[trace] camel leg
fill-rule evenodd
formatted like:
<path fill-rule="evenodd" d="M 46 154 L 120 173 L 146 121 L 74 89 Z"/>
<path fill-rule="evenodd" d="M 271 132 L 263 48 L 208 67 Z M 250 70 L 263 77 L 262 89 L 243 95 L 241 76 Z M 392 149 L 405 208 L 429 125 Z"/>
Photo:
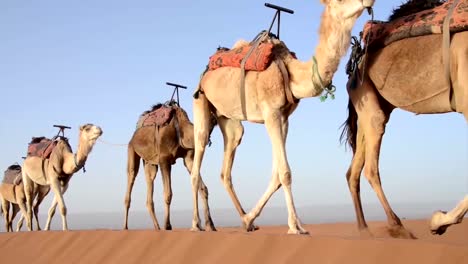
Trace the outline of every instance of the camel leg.
<path fill-rule="evenodd" d="M 2 198 L 1 204 L 4 216 L 5 224 L 5 228 L 6 232 L 10 232 L 10 212 L 9 208 L 10 206 L 10 202 L 5 199 Z"/>
<path fill-rule="evenodd" d="M 29 231 L 32 231 L 32 209 L 34 197 L 33 194 L 34 188 L 34 184 L 27 174 L 25 170 L 23 168 L 22 175 L 22 179 L 24 188 L 24 192 L 26 197 L 26 216 L 25 214 L 27 226 Z"/>
<path fill-rule="evenodd" d="M 361 89 L 354 94 L 351 94 L 353 102 L 356 107 L 356 110 L 359 117 L 359 123 L 362 127 L 364 135 L 365 149 L 365 157 L 364 174 L 376 194 L 386 213 L 389 227 L 388 231 L 392 237 L 409 238 L 416 238 L 409 231 L 404 228 L 400 220 L 391 207 L 384 193 L 381 183 L 379 168 L 379 157 L 382 140 L 385 130 L 385 126 L 389 119 L 391 111 L 384 111 L 380 104 L 379 100 L 376 94 L 374 86 L 369 81 L 365 82 L 361 85 Z"/>
<path fill-rule="evenodd" d="M 194 125 L 194 158 L 193 165 L 191 173 L 192 193 L 193 199 L 193 210 L 192 231 L 202 231 L 200 221 L 198 206 L 198 191 L 200 187 L 201 176 L 200 173 L 201 165 L 206 146 L 208 142 L 209 136 L 210 126 L 209 128 L 210 120 L 210 116 L 209 103 L 203 93 L 200 93 L 198 99 L 194 99 L 193 103 Z"/>
<path fill-rule="evenodd" d="M 62 230 L 67 232 L 68 228 L 66 217 L 67 211 L 67 210 L 66 206 L 64 202 L 63 195 L 68 187 L 68 183 L 62 186 L 57 178 L 54 174 L 51 178 L 50 185 L 55 195 L 55 197 L 54 202 L 57 203 L 52 205 L 49 211 L 48 223 L 50 224 L 50 221 L 52 217 L 55 212 L 55 208 L 58 203 L 58 207 L 59 205 L 62 221 Z"/>
<path fill-rule="evenodd" d="M 51 221 L 55 213 L 56 207 L 58 204 L 58 202 L 55 195 L 54 194 L 53 200 L 48 212 L 48 217 L 46 223 L 45 230 L 50 230 L 50 227 Z M 68 184 L 67 184 L 62 187 L 62 194 L 65 193 L 68 188 Z"/>
<path fill-rule="evenodd" d="M 361 173 L 363 169 L 365 160 L 364 158 L 365 152 L 365 145 L 363 131 L 358 125 L 356 140 L 356 150 L 353 156 L 351 164 L 347 172 L 346 176 L 348 184 L 349 189 L 352 197 L 358 224 L 358 228 L 363 235 L 370 236 L 367 224 L 364 217 L 361 200 L 360 193 L 360 179 Z"/>
<path fill-rule="evenodd" d="M 39 207 L 42 202 L 49 192 L 50 190 L 51 189 L 47 186 L 39 186 L 38 184 L 37 189 L 38 187 L 38 192 L 35 204 L 34 205 L 34 215 L 36 222 L 37 229 L 38 231 L 41 230 L 39 222 L 38 211 L 39 213 Z"/>
<path fill-rule="evenodd" d="M 139 170 L 140 164 L 140 158 L 134 150 L 132 145 L 130 143 L 128 146 L 127 170 L 127 189 L 125 198 L 124 203 L 125 208 L 124 225 L 123 229 L 126 230 L 128 229 L 128 214 L 131 202 L 131 194 L 134 183 Z"/>
<path fill-rule="evenodd" d="M 165 206 L 165 221 L 164 226 L 165 230 L 172 230 L 172 226 L 170 222 L 170 207 L 172 199 L 172 195 L 171 176 L 171 165 L 167 160 L 163 160 L 165 161 L 160 162 L 162 178 Z"/>
<path fill-rule="evenodd" d="M 147 186 L 147 198 L 146 205 L 151 218 L 152 219 L 155 230 L 160 230 L 160 228 L 155 214 L 154 207 L 153 195 L 154 191 L 154 185 L 153 187 L 155 177 L 156 177 L 158 167 L 155 165 L 144 162 L 144 167 L 145 175 Z"/>
<path fill-rule="evenodd" d="M 465 215 L 468 211 L 468 195 L 466 195 L 463 200 L 459 202 L 455 208 L 448 212 L 438 211 L 433 214 L 431 218 L 430 225 L 430 229 L 432 234 L 436 234 L 440 235 L 444 234 L 447 229 L 450 225 L 457 224 L 461 223 Z"/>
<path fill-rule="evenodd" d="M 201 196 L 203 201 L 205 212 L 204 210 L 205 220 L 205 230 L 212 231 L 216 231 L 211 215 L 208 200 L 208 190 L 201 177 L 200 180 L 200 186 L 199 193 Z M 190 175 L 193 164 L 193 151 L 188 151 L 187 155 L 184 158 L 184 164 Z"/>
<path fill-rule="evenodd" d="M 303 228 L 297 215 L 293 199 L 291 187 L 291 173 L 287 158 L 285 147 L 289 124 L 287 118 L 276 112 L 277 113 L 272 113 L 265 118 L 265 124 L 273 146 L 273 165 L 273 173 L 273 177 L 267 190 L 256 206 L 245 218 L 247 226 L 257 217 L 273 193 L 283 185 L 286 202 L 288 209 L 288 218 L 289 234 L 308 234 L 308 232 Z"/>
<path fill-rule="evenodd" d="M 224 141 L 224 154 L 223 165 L 221 175 L 221 179 L 225 188 L 230 196 L 241 218 L 245 215 L 245 211 L 244 211 L 233 187 L 232 182 L 232 174 L 231 176 L 233 161 L 234 161 L 236 149 L 241 142 L 244 131 L 243 127 L 240 121 L 236 120 L 229 119 L 221 116 L 218 120 L 218 124 L 222 132 Z"/>

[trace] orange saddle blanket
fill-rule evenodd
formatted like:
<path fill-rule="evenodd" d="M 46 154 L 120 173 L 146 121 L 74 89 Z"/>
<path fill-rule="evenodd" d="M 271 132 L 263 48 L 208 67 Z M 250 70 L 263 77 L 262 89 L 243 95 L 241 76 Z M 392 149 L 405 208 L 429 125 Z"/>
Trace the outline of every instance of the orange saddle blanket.
<path fill-rule="evenodd" d="M 390 22 L 374 21 L 370 21 L 365 24 L 363 32 L 363 40 L 366 41 L 369 33 L 369 43 L 366 43 L 367 47 L 380 48 L 396 41 L 407 38 L 432 34 L 441 34 L 444 20 L 447 15 L 449 9 L 454 0 L 450 0 L 445 3 L 432 9 L 425 10 L 414 14 L 398 18 Z M 468 30 L 468 0 L 460 0 L 454 8 L 450 22 L 450 32 L 458 32 Z"/>
<path fill-rule="evenodd" d="M 230 49 L 219 49 L 215 54 L 210 57 L 208 67 L 209 70 L 214 70 L 224 66 L 236 67 L 241 68 L 241 62 L 247 54 L 252 46 L 253 45 L 247 45 L 241 47 L 229 50 Z M 266 69 L 270 64 L 272 60 L 272 55 L 273 43 L 263 42 L 258 45 L 258 46 L 250 55 L 247 59 L 245 63 L 245 71 L 262 71 Z"/>
<path fill-rule="evenodd" d="M 29 143 L 28 148 L 27 156 L 35 156 L 40 157 L 44 159 L 46 159 L 50 157 L 50 155 L 57 144 L 57 140 L 52 140 L 45 137 L 33 137 L 31 142 Z"/>
<path fill-rule="evenodd" d="M 143 114 L 139 119 L 137 124 L 137 128 L 139 128 L 143 126 L 151 126 L 155 125 L 158 126 L 162 126 L 168 124 L 172 118 L 174 109 L 170 106 L 162 105 L 160 107 L 150 112 Z"/>

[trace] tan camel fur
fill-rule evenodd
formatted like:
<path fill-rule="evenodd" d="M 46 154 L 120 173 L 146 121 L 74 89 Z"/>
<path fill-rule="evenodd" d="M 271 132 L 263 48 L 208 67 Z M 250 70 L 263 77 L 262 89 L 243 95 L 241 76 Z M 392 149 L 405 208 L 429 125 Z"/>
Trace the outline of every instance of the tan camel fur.
<path fill-rule="evenodd" d="M 364 235 L 370 235 L 363 213 L 360 195 L 360 176 L 363 169 L 366 177 L 381 203 L 387 216 L 390 235 L 395 237 L 414 238 L 412 234 L 404 228 L 400 220 L 391 207 L 385 195 L 381 184 L 379 168 L 379 153 L 386 125 L 394 108 L 398 108 L 418 114 L 425 114 L 455 112 L 463 113 L 468 122 L 468 32 L 464 31 L 452 35 L 450 47 L 450 86 L 444 73 L 444 66 L 442 62 L 442 34 L 429 35 L 409 38 L 398 41 L 376 51 L 369 51 L 363 80 L 357 80 L 357 87 L 351 87 L 348 82 L 348 91 L 350 99 L 349 107 L 349 114 L 345 129 L 347 139 L 353 149 L 353 159 L 346 175 L 356 214 L 358 228 Z"/>
<path fill-rule="evenodd" d="M 170 206 L 172 198 L 171 175 L 171 166 L 176 163 L 177 158 L 182 158 L 185 166 L 190 174 L 192 168 L 194 151 L 193 126 L 184 110 L 177 106 L 173 106 L 175 110 L 174 114 L 171 120 L 168 124 L 158 128 L 154 125 L 150 126 L 142 126 L 135 131 L 128 145 L 128 150 L 127 173 L 128 179 L 127 190 L 125 198 L 125 210 L 124 229 L 128 229 L 128 216 L 131 200 L 131 194 L 134 182 L 139 170 L 140 162 L 141 158 L 143 161 L 147 187 L 147 201 L 146 205 L 156 230 L 160 229 L 157 219 L 155 215 L 153 197 L 153 184 L 159 167 L 161 168 L 162 180 L 164 187 L 165 211 L 165 220 L 164 227 L 167 231 L 172 229 L 170 221 Z M 201 181 L 199 191 L 204 200 L 206 229 L 215 231 L 215 228 L 209 211 L 208 198 L 208 190 L 204 183 Z"/>
<path fill-rule="evenodd" d="M 19 185 L 4 183 L 0 183 L 0 199 L 2 208 L 4 215 L 6 231 L 8 232 L 13 230 L 12 226 L 13 220 L 18 212 L 21 210 L 21 217 L 18 221 L 16 231 L 20 230 L 22 226 L 24 218 L 27 214 L 26 207 L 26 197 L 24 191 L 24 187 L 23 183 L 17 184 Z M 35 201 L 33 209 L 36 223 L 37 230 L 41 230 L 38 217 L 39 206 L 50 190 L 50 186 L 42 186 L 35 184 L 34 187 L 34 195 Z M 11 205 L 12 210 L 11 215 L 9 209 Z M 19 176 L 21 177 L 21 173 Z"/>
<path fill-rule="evenodd" d="M 273 62 L 265 71 L 259 72 L 247 71 L 245 81 L 245 98 L 241 98 L 241 70 L 237 68 L 225 67 L 208 72 L 201 78 L 199 98 L 194 100 L 194 128 L 195 150 L 194 163 L 192 171 L 192 188 L 194 204 L 192 231 L 200 230 L 197 192 L 200 180 L 200 168 L 209 134 L 210 112 L 215 113 L 224 139 L 224 158 L 221 176 L 224 186 L 229 194 L 238 212 L 247 231 L 255 230 L 253 221 L 258 217 L 266 203 L 274 192 L 283 186 L 288 210 L 288 217 L 289 233 L 296 234 L 306 234 L 307 232 L 301 225 L 296 213 L 291 190 L 291 171 L 286 157 L 285 143 L 288 130 L 288 117 L 297 107 L 299 103 L 289 103 L 286 98 L 285 89 L 281 72 L 277 64 Z M 243 133 L 242 120 L 258 123 L 264 123 L 272 143 L 273 159 L 272 178 L 266 191 L 257 204 L 249 213 L 245 213 L 233 188 L 231 178 L 231 172 L 236 148 L 240 144 Z M 320 27 L 320 40 L 315 52 L 317 63 L 318 71 L 324 85 L 328 85 L 337 69 L 341 58 L 349 47 L 351 31 L 357 19 L 362 13 L 365 8 L 373 6 L 374 0 L 321 0 L 325 7 Z M 321 95 L 323 88 L 314 69 L 314 59 L 304 62 L 293 58 L 288 52 L 279 49 L 274 51 L 274 55 L 285 63 L 290 76 L 289 86 L 296 100 Z M 246 105 L 241 105 L 244 100 Z"/>
<path fill-rule="evenodd" d="M 68 230 L 66 218 L 67 209 L 64 202 L 63 195 L 69 186 L 69 182 L 73 174 L 82 169 L 96 141 L 102 134 L 101 128 L 92 124 L 80 125 L 79 141 L 76 153 L 73 153 L 68 141 L 59 138 L 57 145 L 52 152 L 49 158 L 45 160 L 39 157 L 29 156 L 25 159 L 23 166 L 22 175 L 25 192 L 26 196 L 27 214 L 26 218 L 28 228 L 31 232 L 32 226 L 32 205 L 33 199 L 34 183 L 45 186 L 50 186 L 54 193 L 54 198 L 48 213 L 48 218 L 46 223 L 45 230 L 49 230 L 51 220 L 55 212 L 57 204 L 60 206 L 63 230 Z"/>
<path fill-rule="evenodd" d="M 440 211 L 436 211 L 432 216 L 430 222 L 430 229 L 433 235 L 437 234 L 440 235 L 444 234 L 448 227 L 452 225 L 461 223 L 464 217 L 468 211 L 468 195 L 466 195 L 463 200 L 459 202 L 455 208 L 448 212 Z"/>

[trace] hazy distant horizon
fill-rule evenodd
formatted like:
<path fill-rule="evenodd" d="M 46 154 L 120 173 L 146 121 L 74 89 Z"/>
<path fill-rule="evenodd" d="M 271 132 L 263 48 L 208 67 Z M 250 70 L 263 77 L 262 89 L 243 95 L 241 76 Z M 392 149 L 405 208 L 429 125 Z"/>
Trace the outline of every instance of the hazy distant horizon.
<path fill-rule="evenodd" d="M 298 207 L 297 211 L 301 219 L 304 224 L 313 224 L 343 222 L 355 222 L 355 214 L 352 204 L 337 204 L 335 205 L 315 205 Z M 122 229 L 123 223 L 124 213 L 123 208 L 121 212 L 113 211 L 105 212 L 83 213 L 69 213 L 67 217 L 70 230 L 96 229 Z M 394 209 L 401 219 L 428 219 L 435 210 L 449 210 L 454 207 L 457 201 L 440 201 L 433 203 L 397 203 L 393 204 Z M 237 227 L 241 225 L 241 221 L 235 208 L 212 208 L 211 211 L 213 220 L 216 227 Z M 265 225 L 287 225 L 287 209 L 284 207 L 266 207 L 255 223 L 260 226 Z M 129 215 L 129 229 L 154 229 L 148 212 L 143 210 L 130 210 Z M 174 229 L 191 227 L 192 211 L 188 209 L 183 210 L 171 210 L 171 223 Z M 380 204 L 362 204 L 365 211 L 366 220 L 371 221 L 381 221 L 386 220 L 386 216 Z M 58 210 L 53 219 L 51 227 L 52 230 L 61 230 L 61 217 Z M 43 229 L 47 218 L 47 211 L 48 207 L 44 206 L 40 215 L 40 224 Z M 161 229 L 164 224 L 164 210 L 157 210 L 156 213 Z M 200 213 L 204 225 L 203 211 L 201 206 Z M 2 223 L 0 231 L 4 232 L 4 226 Z M 19 218 L 17 215 L 14 224 L 16 229 L 16 222 Z M 21 230 L 25 231 L 25 225 Z"/>

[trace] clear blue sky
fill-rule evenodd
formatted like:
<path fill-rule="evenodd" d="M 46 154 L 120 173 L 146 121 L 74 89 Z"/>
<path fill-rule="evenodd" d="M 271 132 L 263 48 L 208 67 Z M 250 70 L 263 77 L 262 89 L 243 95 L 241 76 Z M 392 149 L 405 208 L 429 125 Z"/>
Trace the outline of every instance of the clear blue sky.
<path fill-rule="evenodd" d="M 127 143 L 133 133 L 138 115 L 155 103 L 168 100 L 172 91 L 164 85 L 167 80 L 189 86 L 189 91 L 181 91 L 181 103 L 192 119 L 192 94 L 210 56 L 218 46 L 230 46 L 240 38 L 251 39 L 261 30 L 269 26 L 274 11 L 263 6 L 264 1 L 241 0 L 237 1 L 148 1 L 96 0 L 62 1 L 54 0 L 32 1 L 0 0 L 0 87 L 1 91 L 0 166 L 2 170 L 21 159 L 32 136 L 53 136 L 56 132 L 52 124 L 64 124 L 74 127 L 67 133 L 75 150 L 79 124 L 90 122 L 100 125 L 104 131 L 102 139 L 114 143 Z M 468 168 L 467 125 L 462 115 L 454 114 L 417 116 L 396 109 L 387 127 L 381 154 L 381 174 L 384 188 L 391 203 L 404 203 L 459 200 L 468 190 Z M 340 126 L 347 116 L 346 75 L 344 71 L 346 56 L 333 80 L 337 87 L 336 100 L 322 103 L 316 98 L 303 100 L 291 118 L 287 149 L 292 170 L 294 198 L 298 206 L 329 204 L 352 204 L 344 177 L 352 155 L 339 142 Z M 116 147 L 97 143 L 86 164 L 87 173 L 78 172 L 74 177 L 65 198 L 70 213 L 106 211 L 122 212 L 126 181 L 126 147 Z M 235 188 L 245 208 L 250 209 L 264 192 L 271 177 L 271 145 L 264 126 L 245 123 L 246 133 L 237 153 L 233 174 Z M 272 2 L 296 10 L 294 15 L 283 14 L 281 37 L 301 60 L 309 60 L 317 43 L 319 20 L 323 8 L 318 0 L 300 1 L 276 0 Z M 211 208 L 234 208 L 220 180 L 223 146 L 221 133 L 217 127 L 212 135 L 213 145 L 207 150 L 202 169 L 202 176 L 209 188 Z M 189 176 L 180 160 L 173 168 L 173 209 L 192 209 Z M 145 210 L 146 189 L 142 170 L 134 188 L 132 210 Z M 401 1 L 376 0 L 376 19 L 385 19 Z M 362 180 L 362 194 L 364 203 L 376 203 L 377 199 L 367 182 Z M 155 203 L 158 210 L 163 208 L 161 175 L 155 182 Z M 270 202 L 269 206 L 285 206 L 283 192 L 279 191 Z M 358 21 L 354 34 L 359 32 L 369 16 L 365 15 Z M 45 213 L 50 203 L 50 197 L 40 209 Z"/>

